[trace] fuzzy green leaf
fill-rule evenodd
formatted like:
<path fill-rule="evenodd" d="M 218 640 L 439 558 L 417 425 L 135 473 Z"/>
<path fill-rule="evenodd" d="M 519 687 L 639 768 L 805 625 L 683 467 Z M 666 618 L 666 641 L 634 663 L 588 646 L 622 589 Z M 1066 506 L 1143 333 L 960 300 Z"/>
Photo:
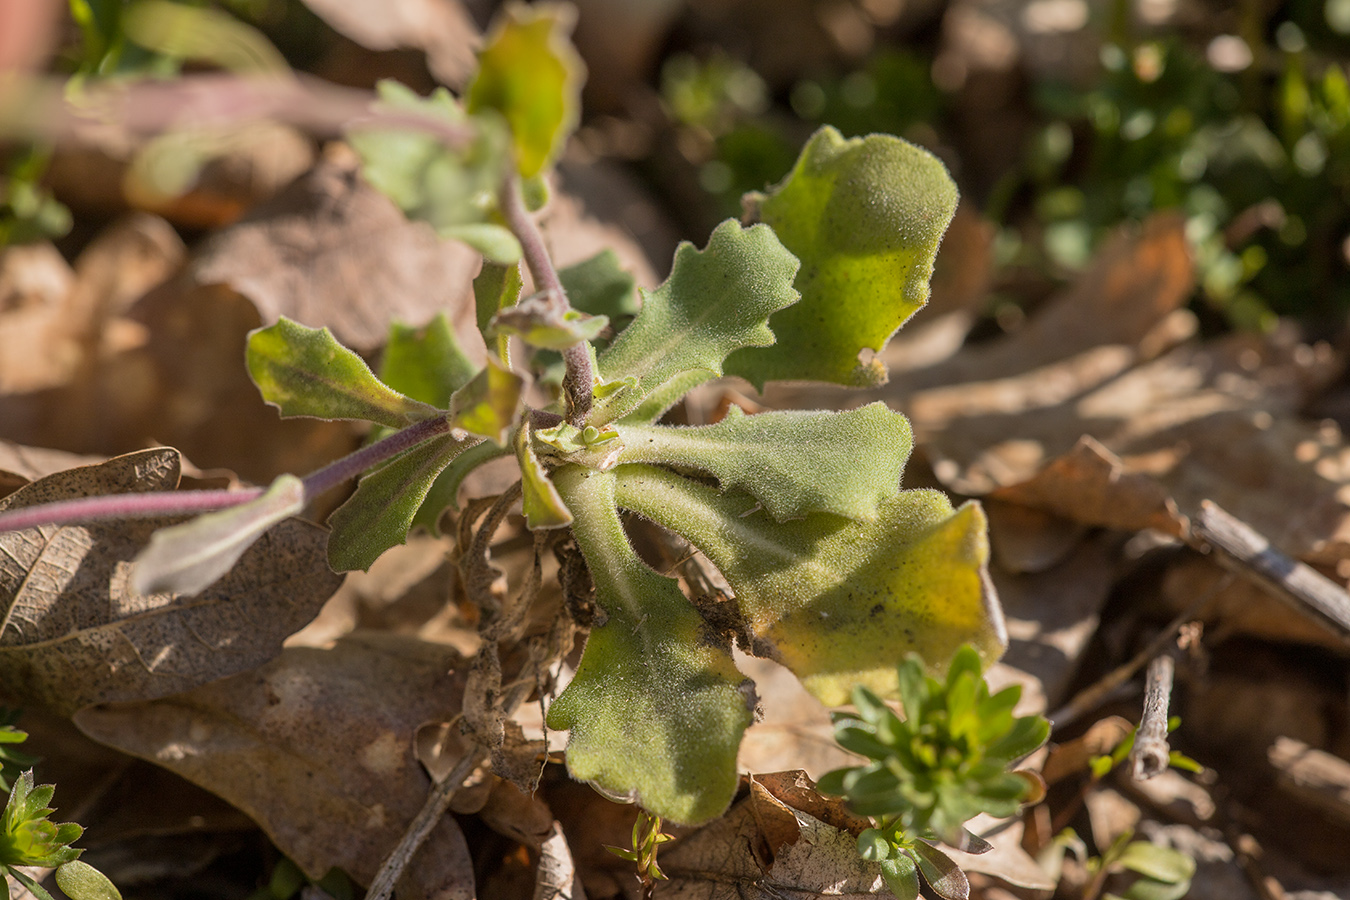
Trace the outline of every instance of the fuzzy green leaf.
<path fill-rule="evenodd" d="M 475 435 L 488 438 L 500 446 L 506 445 L 508 431 L 519 421 L 520 401 L 525 385 L 524 379 L 499 363 L 490 356 L 484 369 L 472 380 L 457 391 L 451 399 L 451 424 L 453 428 Z"/>
<path fill-rule="evenodd" d="M 442 515 L 447 508 L 457 508 L 457 492 L 467 475 L 479 466 L 505 455 L 509 452 L 508 448 L 496 445 L 490 441 L 481 441 L 470 446 L 453 459 L 435 480 L 413 519 L 413 527 L 419 526 L 436 536 L 440 535 L 439 523 Z"/>
<path fill-rule="evenodd" d="M 448 409 L 451 394 L 473 378 L 478 369 L 463 352 L 448 317 L 442 312 L 425 325 L 419 328 L 395 322 L 391 327 L 380 370 L 380 378 L 385 384 L 411 398 L 441 410 Z"/>
<path fill-rule="evenodd" d="M 244 504 L 199 516 L 181 524 L 157 530 L 133 563 L 131 586 L 135 593 L 145 595 L 162 592 L 196 594 L 224 576 L 263 533 L 283 520 L 302 511 L 306 500 L 304 486 L 299 478 L 285 473 L 278 477 L 261 496 Z"/>
<path fill-rule="evenodd" d="M 772 344 L 775 336 L 766 323 L 770 315 L 796 302 L 799 296 L 791 285 L 799 264 L 767 226 L 744 228 L 730 219 L 716 228 L 703 252 L 686 243 L 678 248 L 669 278 L 653 292 L 644 292 L 642 312 L 598 359 L 602 382 L 615 382 L 629 376 L 638 378 L 638 388 L 618 392 L 597 401 L 588 422 L 600 426 L 625 415 L 668 381 L 693 369 L 703 373 L 703 380 L 722 374 L 722 363 L 729 353 L 743 347 L 762 347 Z"/>
<path fill-rule="evenodd" d="M 725 494 L 662 469 L 637 464 L 616 467 L 618 503 L 683 535 L 707 555 L 731 584 L 756 645 L 755 652 L 783 662 L 827 706 L 846 704 L 854 684 L 863 684 L 888 697 L 897 695 L 895 659 L 915 650 L 934 671 L 942 671 L 963 643 L 972 643 L 986 662 L 998 658 L 1006 645 L 1006 630 L 986 572 L 988 548 L 983 511 L 972 502 L 954 511 L 944 494 L 929 490 L 904 491 L 882 503 L 876 521 L 862 522 L 822 513 L 782 524 L 755 510 L 755 501 L 745 494 Z"/>
<path fill-rule="evenodd" d="M 863 365 L 858 356 L 864 350 L 881 351 L 895 330 L 927 302 L 936 249 L 957 207 L 957 189 L 940 161 L 924 150 L 887 134 L 845 140 L 836 129 L 824 127 L 811 138 L 786 180 L 766 195 L 755 195 L 761 221 L 772 226 L 785 246 L 803 262 L 796 284 L 803 302 L 772 317 L 770 325 L 778 339 L 772 348 L 742 350 L 727 359 L 726 372 L 743 376 L 760 388 L 768 380 L 803 379 L 871 387 L 887 381 L 887 369 L 877 359 Z"/>
<path fill-rule="evenodd" d="M 425 99 L 397 82 L 383 81 L 378 85 L 381 112 L 423 117 L 445 123 L 446 129 L 463 131 L 464 139 L 454 146 L 444 138 L 427 130 L 402 130 L 386 127 L 353 129 L 347 139 L 363 159 L 363 176 L 376 188 L 391 198 L 410 218 L 426 221 L 443 236 L 462 240 L 494 259 L 510 262 L 520 258 L 520 247 L 510 232 L 491 221 L 498 190 L 507 171 L 510 139 L 505 123 L 493 113 L 468 117 L 443 87 Z"/>
<path fill-rule="evenodd" d="M 332 529 L 328 547 L 329 565 L 336 572 L 367 569 L 389 548 L 404 543 L 417 513 L 436 479 L 471 444 L 448 435 L 442 435 L 424 442 L 363 477 L 353 495 L 331 515 L 329 522 Z"/>
<path fill-rule="evenodd" d="M 713 475 L 724 490 L 739 489 L 755 497 L 778 522 L 820 511 L 856 519 L 875 520 L 881 503 L 896 495 L 912 445 L 912 432 L 906 419 L 879 402 L 848 412 L 786 411 L 730 416 L 715 425 L 694 427 L 619 425 L 617 429 L 624 447 L 618 461 L 658 463 Z"/>
<path fill-rule="evenodd" d="M 59 866 L 55 872 L 55 880 L 62 891 L 72 900 L 122 900 L 122 896 L 111 880 L 96 868 L 79 860 L 75 860 Z"/>
<path fill-rule="evenodd" d="M 548 710 L 548 727 L 571 730 L 566 762 L 573 777 L 594 783 L 607 794 L 634 798 L 652 813 L 681 824 L 698 824 L 724 812 L 737 788 L 736 755 L 744 729 L 750 724 L 755 703 L 753 689 L 733 665 L 729 648 L 709 639 L 702 619 L 672 580 L 650 570 L 630 547 L 614 503 L 613 475 L 566 465 L 554 472 L 554 483 L 576 518 L 572 528 L 595 581 L 597 601 L 609 619 L 591 632 L 576 677 Z"/>
<path fill-rule="evenodd" d="M 282 316 L 278 323 L 250 332 L 246 352 L 246 364 L 250 375 L 267 402 L 277 407 L 283 416 L 306 416 L 324 419 L 348 419 L 371 422 L 397 429 L 438 414 L 437 408 L 406 396 L 382 383 L 356 353 L 338 343 L 327 328 L 309 328 Z"/>
<path fill-rule="evenodd" d="M 569 39 L 575 19 L 574 7 L 551 4 L 530 6 L 510 3 L 490 33 L 479 56 L 479 70 L 466 91 L 466 106 L 471 113 L 487 109 L 499 111 L 509 126 L 517 171 L 526 180 L 539 174 L 557 158 L 569 134 L 574 130 L 580 118 L 580 91 L 585 78 L 585 66 Z"/>
<path fill-rule="evenodd" d="M 527 423 L 517 432 L 516 453 L 522 476 L 522 505 L 528 528 L 532 530 L 558 528 L 571 524 L 573 517 L 559 495 L 546 470 L 534 452 L 530 436 L 531 430 Z"/>

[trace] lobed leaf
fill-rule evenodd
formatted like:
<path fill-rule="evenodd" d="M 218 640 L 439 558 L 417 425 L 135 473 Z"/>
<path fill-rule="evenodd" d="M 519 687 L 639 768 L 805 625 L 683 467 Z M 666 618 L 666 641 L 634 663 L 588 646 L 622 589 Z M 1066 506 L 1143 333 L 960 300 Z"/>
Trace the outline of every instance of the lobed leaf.
<path fill-rule="evenodd" d="M 479 57 L 479 70 L 465 92 L 468 111 L 494 110 L 500 113 L 509 127 L 517 172 L 525 179 L 534 178 L 555 160 L 580 118 L 580 90 L 585 78 L 585 66 L 568 38 L 576 19 L 573 7 L 556 4 L 540 4 L 533 7 L 510 3 L 488 36 Z"/>
<path fill-rule="evenodd" d="M 262 534 L 278 523 L 301 512 L 306 502 L 304 483 L 294 475 L 284 474 L 277 478 L 261 496 L 247 503 L 199 516 L 181 524 L 157 530 L 133 563 L 131 586 L 133 592 L 144 595 L 164 592 L 199 593 L 225 575 Z"/>
<path fill-rule="evenodd" d="M 338 343 L 327 328 L 308 328 L 283 316 L 277 323 L 250 333 L 246 350 L 246 364 L 250 375 L 267 402 L 277 407 L 283 416 L 306 416 L 324 419 L 348 419 L 372 422 L 398 429 L 438 414 L 436 408 L 406 396 L 382 383 L 356 353 Z"/>
<path fill-rule="evenodd" d="M 609 616 L 605 624 L 592 630 L 575 678 L 547 711 L 549 728 L 572 730 L 566 756 L 569 772 L 579 780 L 590 781 L 607 794 L 633 798 L 652 813 L 676 823 L 697 824 L 719 816 L 732 801 L 738 782 L 735 759 L 743 732 L 752 719 L 756 699 L 747 680 L 735 668 L 729 649 L 708 636 L 702 619 L 672 579 L 654 573 L 637 557 L 626 537 L 615 504 L 613 475 L 566 465 L 554 472 L 554 483 L 576 518 L 572 529 L 595 581 L 597 602 Z"/>
<path fill-rule="evenodd" d="M 379 377 L 384 384 L 415 400 L 441 410 L 448 410 L 451 394 L 471 380 L 478 370 L 462 349 L 447 315 L 442 311 L 421 328 L 397 322 L 391 324 L 389 336 L 382 359 Z"/>
<path fill-rule="evenodd" d="M 984 516 L 978 504 L 969 503 L 954 511 L 944 494 L 929 490 L 903 491 L 882 504 L 875 522 L 861 522 L 823 513 L 781 523 L 754 512 L 750 496 L 722 493 L 656 467 L 628 465 L 615 468 L 618 504 L 685 536 L 717 566 L 733 589 L 755 643 L 754 652 L 782 662 L 827 706 L 847 704 L 853 686 L 861 683 L 886 696 L 897 695 L 895 659 L 913 650 L 934 670 L 942 670 L 963 643 L 971 643 L 987 662 L 1001 655 L 1008 638 L 986 571 L 988 548 Z"/>
<path fill-rule="evenodd" d="M 912 446 L 912 432 L 906 419 L 879 402 L 848 412 L 785 411 L 729 416 L 713 426 L 675 427 L 619 424 L 617 430 L 624 446 L 619 462 L 660 463 L 713 475 L 723 490 L 742 490 L 757 499 L 775 520 L 782 521 L 820 511 L 855 519 L 874 520 L 882 503 L 899 492 L 900 480 Z"/>
<path fill-rule="evenodd" d="M 702 373 L 698 379 L 682 386 L 681 394 L 667 398 L 670 405 L 699 381 L 722 374 L 723 360 L 736 349 L 771 345 L 775 337 L 766 324 L 770 315 L 796 302 L 799 296 L 791 285 L 799 264 L 767 226 L 744 228 L 729 219 L 714 230 L 702 252 L 685 242 L 677 249 L 670 277 L 653 292 L 644 292 L 642 312 L 598 359 L 601 382 L 608 383 L 631 377 L 638 379 L 637 387 L 597 399 L 588 422 L 600 426 L 630 413 L 667 382 L 692 370 Z"/>
<path fill-rule="evenodd" d="M 332 530 L 328 544 L 328 562 L 335 572 L 366 570 L 389 548 L 406 542 L 408 533 L 434 482 L 471 443 L 447 435 L 441 435 L 418 445 L 362 478 L 352 496 L 331 515 L 329 523 Z"/>
<path fill-rule="evenodd" d="M 778 340 L 772 347 L 741 350 L 727 359 L 726 373 L 743 376 L 760 389 L 769 380 L 804 379 L 866 387 L 884 383 L 889 375 L 881 361 L 859 362 L 864 350 L 879 352 L 898 328 L 927 301 L 937 246 L 955 211 L 958 191 L 940 161 L 926 151 L 889 134 L 847 139 L 828 125 L 812 136 L 786 180 L 766 195 L 752 195 L 760 220 L 772 226 L 787 249 L 802 261 L 796 284 L 803 302 L 774 315 L 770 324 Z"/>

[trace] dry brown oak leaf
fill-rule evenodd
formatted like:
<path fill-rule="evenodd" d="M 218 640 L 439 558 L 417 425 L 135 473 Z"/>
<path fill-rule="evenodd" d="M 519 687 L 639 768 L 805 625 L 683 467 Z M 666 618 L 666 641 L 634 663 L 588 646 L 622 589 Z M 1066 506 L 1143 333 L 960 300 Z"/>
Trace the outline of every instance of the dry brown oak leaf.
<path fill-rule="evenodd" d="M 164 593 L 142 596 L 129 591 L 130 564 L 155 530 L 171 521 L 144 519 L 85 525 L 44 526 L 0 534 L 0 691 L 7 701 L 67 714 L 94 703 L 151 699 L 186 691 L 204 683 L 259 666 L 279 654 L 284 639 L 312 619 L 341 582 L 326 566 L 326 529 L 292 517 L 266 533 L 224 578 L 196 596 Z M 155 448 L 48 475 L 0 499 L 0 511 L 92 495 L 172 490 L 178 485 L 183 461 L 174 448 Z"/>

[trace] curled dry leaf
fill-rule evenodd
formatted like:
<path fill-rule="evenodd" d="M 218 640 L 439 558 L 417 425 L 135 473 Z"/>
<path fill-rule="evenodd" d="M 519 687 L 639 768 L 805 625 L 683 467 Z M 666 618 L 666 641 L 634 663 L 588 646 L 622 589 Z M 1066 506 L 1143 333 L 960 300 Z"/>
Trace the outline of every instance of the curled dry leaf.
<path fill-rule="evenodd" d="M 343 35 L 372 50 L 414 48 L 426 51 L 428 67 L 439 82 L 456 89 L 461 88 L 475 67 L 475 51 L 481 42 L 481 36 L 470 14 L 458 0 L 325 0 L 304 0 L 305 5 Z"/>
<path fill-rule="evenodd" d="M 164 766 L 220 796 L 255 819 L 281 851 L 314 878 L 339 865 L 360 883 L 367 885 L 423 802 L 432 784 L 413 754 L 413 736 L 423 722 L 450 720 L 459 710 L 464 685 L 460 659 L 452 649 L 409 638 L 369 633 L 342 639 L 331 649 L 289 648 L 267 665 L 199 688 L 179 696 L 141 703 L 92 707 L 77 714 L 75 724 L 95 739 Z M 445 817 L 408 870 L 415 894 L 468 900 L 473 895 L 472 862 L 453 818 Z"/>
<path fill-rule="evenodd" d="M 324 568 L 325 530 L 295 519 L 281 523 L 244 554 L 230 574 L 203 593 L 190 597 L 179 594 L 136 595 L 129 588 L 131 562 L 164 520 L 133 520 L 105 524 L 48 526 L 0 534 L 0 680 L 8 699 L 68 714 L 92 703 L 161 697 L 257 666 L 279 654 L 284 638 L 313 618 L 340 580 Z M 181 458 L 173 448 L 155 448 L 47 476 L 0 500 L 2 510 L 85 496 L 174 489 L 180 476 Z"/>

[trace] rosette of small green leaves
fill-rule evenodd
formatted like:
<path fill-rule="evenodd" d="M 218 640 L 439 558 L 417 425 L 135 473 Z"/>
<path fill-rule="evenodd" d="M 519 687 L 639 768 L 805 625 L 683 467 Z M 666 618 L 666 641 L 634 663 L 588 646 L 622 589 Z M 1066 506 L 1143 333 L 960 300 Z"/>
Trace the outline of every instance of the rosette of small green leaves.
<path fill-rule="evenodd" d="M 71 846 L 83 833 L 83 827 L 75 823 L 54 823 L 48 818 L 54 810 L 48 805 L 54 794 L 54 785 L 34 786 L 32 771 L 22 773 L 14 782 L 0 824 L 0 874 L 10 874 L 40 900 L 51 900 L 50 894 L 30 877 L 14 867 L 56 867 L 56 881 L 65 893 L 75 900 L 121 900 L 120 894 L 108 879 L 92 867 L 77 860 L 83 851 Z"/>
<path fill-rule="evenodd" d="M 858 843 L 863 857 L 893 864 L 882 868 L 889 881 L 915 885 L 914 864 L 928 877 L 925 862 L 932 864 L 933 849 L 917 839 L 934 839 L 962 848 L 973 841 L 963 824 L 983 812 L 1001 817 L 1012 815 L 1029 792 L 1031 781 L 1007 769 L 1012 762 L 1038 747 L 1048 738 L 1049 722 L 1040 716 L 1015 717 L 1012 712 L 1021 695 L 1017 685 L 991 695 L 983 678 L 978 653 L 967 645 L 957 652 L 944 682 L 927 676 L 918 655 L 911 654 L 898 668 L 903 720 L 871 691 L 859 686 L 853 693 L 857 713 L 843 712 L 835 715 L 836 739 L 840 745 L 871 760 L 868 764 L 829 772 L 818 783 L 823 792 L 845 796 L 855 812 L 875 818 L 879 827 L 864 832 Z"/>

